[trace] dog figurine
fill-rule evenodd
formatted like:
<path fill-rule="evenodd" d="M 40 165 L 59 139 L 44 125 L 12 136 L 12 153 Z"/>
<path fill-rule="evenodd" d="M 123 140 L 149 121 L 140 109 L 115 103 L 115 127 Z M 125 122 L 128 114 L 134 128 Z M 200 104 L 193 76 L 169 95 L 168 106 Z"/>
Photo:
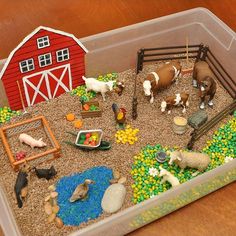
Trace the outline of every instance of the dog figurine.
<path fill-rule="evenodd" d="M 44 178 L 48 180 L 52 179 L 57 173 L 54 167 L 55 166 L 52 166 L 48 169 L 37 169 L 36 167 L 32 168 L 34 169 L 36 174 L 38 178 Z"/>

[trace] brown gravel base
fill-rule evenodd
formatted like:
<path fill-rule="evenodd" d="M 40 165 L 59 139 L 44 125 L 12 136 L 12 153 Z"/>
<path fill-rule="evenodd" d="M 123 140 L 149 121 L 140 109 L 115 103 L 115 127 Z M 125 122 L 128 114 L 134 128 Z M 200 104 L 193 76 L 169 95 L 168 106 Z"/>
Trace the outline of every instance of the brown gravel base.
<path fill-rule="evenodd" d="M 72 173 L 84 171 L 89 168 L 102 165 L 119 170 L 128 179 L 125 184 L 127 191 L 125 202 L 121 210 L 134 205 L 131 201 L 132 195 L 131 185 L 133 181 L 130 172 L 133 161 L 133 156 L 139 152 L 140 148 L 148 144 L 153 145 L 157 143 L 166 146 L 176 146 L 185 147 L 189 139 L 191 128 L 189 128 L 186 134 L 181 136 L 174 134 L 172 130 L 172 125 L 174 116 L 182 116 L 187 118 L 189 115 L 198 110 L 199 100 L 197 93 L 199 91 L 191 86 L 191 78 L 184 78 L 180 80 L 178 85 L 175 84 L 166 90 L 161 91 L 156 97 L 153 105 L 151 105 L 143 93 L 141 80 L 145 77 L 147 72 L 152 71 L 157 65 L 147 65 L 138 77 L 137 91 L 138 97 L 138 118 L 134 122 L 131 118 L 131 109 L 133 90 L 133 84 L 135 75 L 134 70 L 129 70 L 119 74 L 119 79 L 125 79 L 125 88 L 123 94 L 119 97 L 116 93 L 107 94 L 107 101 L 103 103 L 100 95 L 96 96 L 103 108 L 102 117 L 96 118 L 88 118 L 83 120 L 83 129 L 88 129 L 101 128 L 104 133 L 103 139 L 112 142 L 112 149 L 108 151 L 98 151 L 84 152 L 68 145 L 63 143 L 63 140 L 68 140 L 75 141 L 75 137 L 65 133 L 68 131 L 77 131 L 70 122 L 66 121 L 65 116 L 68 113 L 74 113 L 80 119 L 80 102 L 77 96 L 72 97 L 70 94 L 65 94 L 60 97 L 48 102 L 42 102 L 26 110 L 33 116 L 44 115 L 48 121 L 51 128 L 62 149 L 62 157 L 52 162 L 58 172 L 58 174 L 55 179 L 49 181 L 37 178 L 34 174 L 31 174 L 29 180 L 29 193 L 22 209 L 17 207 L 14 191 L 14 185 L 17 174 L 12 170 L 1 142 L 0 143 L 0 154 L 1 158 L 0 167 L 0 177 L 19 226 L 20 226 L 24 236 L 65 235 L 109 216 L 109 214 L 103 214 L 98 218 L 87 223 L 82 224 L 78 227 L 73 227 L 65 226 L 61 229 L 57 229 L 54 224 L 48 224 L 46 221 L 47 216 L 44 212 L 44 198 L 48 193 L 47 187 L 56 182 L 63 176 L 69 175 Z M 114 102 L 126 108 L 128 112 L 127 117 L 127 123 L 133 127 L 141 129 L 138 134 L 139 140 L 132 146 L 128 145 L 116 144 L 115 139 L 116 126 L 111 106 Z M 187 114 L 182 115 L 182 108 L 174 108 L 170 115 L 161 113 L 160 108 L 160 104 L 163 98 L 172 94 L 184 91 L 190 93 L 190 106 L 187 110 Z M 206 108 L 209 118 L 211 118 L 226 106 L 232 102 L 232 99 L 222 87 L 218 84 L 217 92 L 214 101 L 214 108 Z M 212 131 L 208 135 L 200 139 L 195 146 L 197 150 L 204 146 L 206 140 L 210 138 Z M 17 138 L 10 140 L 12 148 L 20 145 Z M 15 118 L 14 122 L 27 118 L 22 116 Z M 47 163 L 39 166 L 43 168 L 48 167 L 52 164 Z"/>

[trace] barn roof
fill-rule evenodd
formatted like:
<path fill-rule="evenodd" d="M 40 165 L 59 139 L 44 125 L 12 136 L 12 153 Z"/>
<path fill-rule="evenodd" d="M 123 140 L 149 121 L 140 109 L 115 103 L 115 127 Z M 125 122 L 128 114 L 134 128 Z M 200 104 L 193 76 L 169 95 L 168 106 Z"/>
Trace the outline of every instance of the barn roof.
<path fill-rule="evenodd" d="M 39 31 L 42 29 L 43 30 L 51 31 L 52 32 L 66 36 L 73 38 L 80 47 L 87 53 L 88 51 L 82 43 L 72 34 L 64 32 L 65 31 L 56 30 L 52 28 L 43 26 L 39 26 L 32 32 L 28 35 L 18 44 L 16 48 L 12 51 L 11 52 L 6 61 L 0 73 L 0 80 L 1 80 L 4 73 L 7 67 L 15 53 L 18 49 L 22 46 L 34 35 Z"/>

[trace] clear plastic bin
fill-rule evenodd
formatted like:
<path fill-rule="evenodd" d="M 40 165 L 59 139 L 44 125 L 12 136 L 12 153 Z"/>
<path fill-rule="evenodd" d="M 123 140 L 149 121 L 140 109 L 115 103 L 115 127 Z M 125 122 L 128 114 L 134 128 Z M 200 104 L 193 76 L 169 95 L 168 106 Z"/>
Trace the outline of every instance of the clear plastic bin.
<path fill-rule="evenodd" d="M 229 74 L 234 77 L 236 73 L 235 61 L 236 57 L 236 34 L 226 25 L 207 9 L 199 8 L 190 10 L 167 16 L 122 28 L 80 39 L 89 52 L 86 56 L 86 76 L 102 74 L 112 71 L 118 72 L 135 67 L 137 52 L 141 47 L 159 47 L 185 44 L 186 37 L 188 36 L 190 44 L 198 44 L 202 42 L 210 46 L 211 50 Z M 70 236 L 81 235 L 109 235 L 122 235 L 132 231 L 192 202 L 236 180 L 236 160 L 233 161 L 197 177 L 185 183 L 158 196 L 148 200 L 122 211 L 72 234 Z M 4 193 L 0 187 L 0 223 L 6 235 L 21 235 L 10 208 Z"/>

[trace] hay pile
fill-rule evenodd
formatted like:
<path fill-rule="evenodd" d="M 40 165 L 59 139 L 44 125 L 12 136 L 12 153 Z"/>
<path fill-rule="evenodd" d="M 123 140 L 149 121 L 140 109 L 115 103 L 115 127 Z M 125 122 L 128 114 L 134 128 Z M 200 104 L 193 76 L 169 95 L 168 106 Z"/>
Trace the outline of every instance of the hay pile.
<path fill-rule="evenodd" d="M 47 187 L 56 182 L 62 177 L 73 173 L 82 172 L 89 168 L 102 165 L 119 170 L 123 176 L 127 176 L 127 181 L 125 184 L 127 191 L 125 202 L 121 210 L 133 205 L 131 200 L 132 196 L 131 184 L 133 183 L 130 172 L 133 161 L 133 156 L 139 152 L 140 148 L 148 144 L 153 145 L 159 143 L 164 146 L 176 146 L 185 147 L 189 139 L 190 127 L 186 134 L 182 136 L 175 135 L 172 129 L 172 125 L 174 116 L 183 116 L 186 118 L 191 114 L 198 110 L 199 100 L 196 89 L 191 86 L 191 78 L 180 79 L 178 86 L 175 84 L 168 89 L 161 92 L 156 97 L 153 105 L 151 105 L 143 93 L 141 80 L 145 77 L 147 72 L 151 71 L 157 65 L 151 65 L 145 67 L 138 77 L 137 91 L 138 101 L 138 118 L 134 122 L 131 118 L 131 109 L 135 70 L 128 70 L 119 74 L 118 79 L 124 79 L 126 87 L 121 97 L 114 93 L 107 95 L 107 102 L 102 102 L 101 95 L 96 96 L 103 108 L 102 117 L 84 119 L 82 129 L 88 129 L 101 128 L 104 133 L 103 139 L 112 142 L 112 148 L 108 151 L 98 151 L 84 152 L 73 147 L 63 143 L 64 140 L 76 141 L 74 137 L 66 133 L 66 131 L 77 131 L 70 122 L 66 121 L 65 116 L 68 113 L 74 113 L 79 119 L 80 109 L 79 97 L 65 94 L 48 102 L 43 102 L 27 109 L 32 116 L 44 115 L 48 121 L 51 128 L 62 149 L 62 157 L 52 162 L 58 173 L 55 179 L 49 181 L 40 179 L 32 174 L 29 179 L 29 193 L 26 201 L 22 209 L 18 209 L 16 202 L 14 191 L 14 186 L 17 174 L 12 170 L 6 154 L 0 141 L 0 154 L 1 158 L 0 167 L 0 177 L 19 226 L 25 236 L 34 235 L 34 236 L 53 235 L 67 235 L 69 232 L 74 231 L 93 223 L 109 215 L 110 214 L 104 214 L 95 220 L 92 220 L 77 227 L 72 227 L 66 226 L 61 229 L 57 229 L 55 225 L 46 223 L 47 216 L 44 212 L 44 198 L 47 194 Z M 139 129 L 138 140 L 134 145 L 124 145 L 115 143 L 116 126 L 111 106 L 114 102 L 127 109 L 127 123 L 133 127 Z M 182 108 L 173 108 L 171 115 L 166 114 L 161 114 L 160 105 L 163 97 L 179 92 L 184 91 L 190 93 L 190 106 L 187 110 L 186 114 L 182 115 Z M 214 100 L 215 104 L 214 109 L 206 108 L 210 119 L 212 117 L 227 105 L 232 102 L 231 98 L 223 88 L 218 83 L 218 89 Z M 210 138 L 211 132 L 200 140 L 195 146 L 196 149 L 200 149 L 205 145 L 205 141 Z M 17 138 L 11 140 L 11 146 L 16 147 L 19 143 Z M 14 121 L 25 119 L 24 117 L 16 117 Z M 39 167 L 49 167 L 51 164 L 44 164 Z"/>

